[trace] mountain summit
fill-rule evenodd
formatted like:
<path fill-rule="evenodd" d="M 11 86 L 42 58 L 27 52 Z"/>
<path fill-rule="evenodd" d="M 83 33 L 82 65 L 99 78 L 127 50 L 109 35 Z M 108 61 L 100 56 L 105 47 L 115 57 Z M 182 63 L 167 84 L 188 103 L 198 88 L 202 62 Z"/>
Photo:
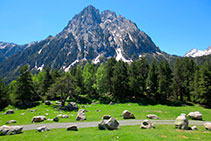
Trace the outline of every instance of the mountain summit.
<path fill-rule="evenodd" d="M 135 23 L 132 22 L 124 17 L 120 15 L 116 15 L 116 13 L 112 11 L 106 10 L 100 13 L 99 10 L 92 6 L 88 6 L 70 20 L 67 26 L 59 33 L 54 37 L 50 36 L 42 41 L 37 42 L 29 47 L 2 62 L 0 66 L 0 72 L 1 76 L 5 76 L 8 72 L 13 74 L 17 71 L 19 67 L 25 64 L 29 64 L 31 69 L 40 70 L 45 66 L 49 66 L 52 68 L 62 69 L 67 71 L 73 66 L 78 63 L 82 61 L 88 61 L 95 64 L 114 56 L 118 60 L 122 60 L 126 62 L 130 62 L 138 59 L 144 53 L 161 53 L 160 49 L 155 45 L 149 36 L 138 28 Z"/>
<path fill-rule="evenodd" d="M 184 55 L 184 57 L 197 57 L 209 55 L 211 54 L 211 46 L 210 46 L 205 50 L 203 50 L 193 49 Z"/>

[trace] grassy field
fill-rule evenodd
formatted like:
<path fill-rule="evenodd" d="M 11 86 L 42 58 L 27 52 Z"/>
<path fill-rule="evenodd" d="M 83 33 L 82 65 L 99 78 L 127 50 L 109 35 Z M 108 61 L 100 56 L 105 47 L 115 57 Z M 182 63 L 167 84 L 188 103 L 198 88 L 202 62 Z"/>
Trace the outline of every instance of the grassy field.
<path fill-rule="evenodd" d="M 110 114 L 110 115 L 118 120 L 122 120 L 121 114 L 126 109 L 130 111 L 135 115 L 136 119 L 146 119 L 146 115 L 149 114 L 155 114 L 159 116 L 161 120 L 171 119 L 175 119 L 181 113 L 185 113 L 187 114 L 192 111 L 200 111 L 203 115 L 203 120 L 210 121 L 211 121 L 211 109 L 208 109 L 196 106 L 185 106 L 177 107 L 161 105 L 157 105 L 139 106 L 138 104 L 134 103 L 128 103 L 124 104 L 119 104 L 111 105 L 99 104 L 79 105 L 79 108 L 89 110 L 86 114 L 87 121 L 100 121 L 102 116 L 106 114 Z M 41 115 L 45 115 L 45 112 L 46 113 L 50 114 L 46 118 L 53 118 L 57 116 L 55 115 L 62 114 L 66 114 L 70 116 L 71 117 L 66 119 L 62 118 L 61 117 L 59 122 L 74 122 L 77 114 L 78 113 L 74 111 L 70 112 L 58 110 L 55 110 L 55 105 L 48 106 L 43 104 L 33 108 L 24 110 L 16 109 L 13 107 L 8 107 L 3 111 L 0 112 L 0 125 L 4 125 L 8 120 L 17 120 L 17 123 L 13 124 L 9 124 L 12 125 L 31 124 L 32 117 L 34 116 Z M 3 113 L 9 109 L 11 108 L 15 110 L 15 114 L 9 115 L 3 115 Z M 36 111 L 32 113 L 28 110 L 35 109 Z M 49 123 L 53 121 L 51 121 L 45 121 L 42 123 Z M 19 114 L 24 113 L 24 116 Z M 101 111 L 96 111 L 99 109 Z"/>
<path fill-rule="evenodd" d="M 96 127 L 90 128 L 82 128 L 78 130 L 80 131 L 66 131 L 66 129 L 53 129 L 50 131 L 42 132 L 38 132 L 34 130 L 29 131 L 25 131 L 21 134 L 12 135 L 4 136 L 0 136 L 0 140 L 3 141 L 17 141 L 28 140 L 32 141 L 43 140 L 60 140 L 58 141 L 66 140 L 70 141 L 71 140 L 89 141 L 109 140 L 107 141 L 114 140 L 128 141 L 139 140 L 178 140 L 211 140 L 211 133 L 210 131 L 206 131 L 202 126 L 198 126 L 199 130 L 195 131 L 190 131 L 176 130 L 173 125 L 155 125 L 157 129 L 140 129 L 139 126 L 123 126 L 118 130 L 111 131 L 105 130 L 100 130 Z"/>

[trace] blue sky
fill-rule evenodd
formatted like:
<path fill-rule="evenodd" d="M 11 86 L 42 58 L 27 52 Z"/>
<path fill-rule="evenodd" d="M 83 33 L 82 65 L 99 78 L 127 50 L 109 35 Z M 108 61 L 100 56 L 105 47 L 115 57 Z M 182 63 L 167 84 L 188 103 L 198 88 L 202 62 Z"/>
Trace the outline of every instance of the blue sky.
<path fill-rule="evenodd" d="M 50 35 L 54 36 L 62 30 L 72 18 L 74 15 L 79 13 L 85 6 L 92 5 L 101 11 L 109 9 L 116 12 L 136 23 L 138 27 L 149 35 L 157 46 L 162 50 L 170 54 L 174 54 L 183 56 L 186 52 L 194 48 L 203 50 L 211 45 L 211 0 L 0 0 L 0 41 L 11 42 L 22 44 L 44 39 Z"/>

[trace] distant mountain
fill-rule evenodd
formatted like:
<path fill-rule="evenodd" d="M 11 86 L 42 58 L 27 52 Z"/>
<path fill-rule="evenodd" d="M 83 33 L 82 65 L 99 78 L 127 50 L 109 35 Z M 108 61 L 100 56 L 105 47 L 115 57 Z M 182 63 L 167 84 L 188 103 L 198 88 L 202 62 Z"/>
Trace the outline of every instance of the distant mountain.
<path fill-rule="evenodd" d="M 0 43 L 0 62 L 4 61 L 4 60 L 13 55 L 19 52 L 24 50 L 25 48 L 30 47 L 30 46 L 35 44 L 37 42 L 33 42 L 29 44 L 19 45 L 13 43 L 1 42 Z"/>
<path fill-rule="evenodd" d="M 59 33 L 54 37 L 50 36 L 47 38 L 29 47 L 25 47 L 22 51 L 17 53 L 0 64 L 0 76 L 9 79 L 14 79 L 14 77 L 18 72 L 21 65 L 28 64 L 32 70 L 42 70 L 43 67 L 47 66 L 61 70 L 67 71 L 76 64 L 81 63 L 88 61 L 95 64 L 106 60 L 109 58 L 113 57 L 118 60 L 122 60 L 126 62 L 130 62 L 138 59 L 145 54 L 153 54 L 157 56 L 164 56 L 161 58 L 165 58 L 171 56 L 161 51 L 157 46 L 156 46 L 148 35 L 137 27 L 136 24 L 120 15 L 116 16 L 115 12 L 107 10 L 100 13 L 97 9 L 92 6 L 88 6 L 81 12 L 73 17 L 69 22 L 67 26 Z"/>
<path fill-rule="evenodd" d="M 209 46 L 206 50 L 202 50 L 194 49 L 185 54 L 184 57 L 198 57 L 202 56 L 211 55 L 211 46 Z"/>

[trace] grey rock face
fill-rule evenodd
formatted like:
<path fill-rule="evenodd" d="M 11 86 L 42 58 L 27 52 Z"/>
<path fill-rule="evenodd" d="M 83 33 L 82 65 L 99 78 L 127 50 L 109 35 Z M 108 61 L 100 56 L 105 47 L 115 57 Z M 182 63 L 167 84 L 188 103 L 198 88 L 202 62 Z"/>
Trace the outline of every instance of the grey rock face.
<path fill-rule="evenodd" d="M 182 113 L 181 115 L 176 118 L 175 123 L 175 127 L 178 129 L 188 130 L 188 126 L 189 124 L 186 114 L 184 114 Z"/>
<path fill-rule="evenodd" d="M 145 120 L 141 123 L 140 128 L 143 129 L 150 129 L 155 128 L 152 122 L 148 120 Z"/>
<path fill-rule="evenodd" d="M 17 134 L 22 133 L 23 126 L 8 126 L 4 125 L 0 127 L 0 135 L 6 135 L 13 134 Z"/>
<path fill-rule="evenodd" d="M 111 57 L 128 62 L 139 59 L 139 55 L 145 53 L 152 53 L 161 52 L 159 48 L 155 45 L 149 36 L 138 28 L 135 23 L 131 21 L 120 15 L 116 15 L 115 12 L 107 10 L 100 13 L 97 9 L 92 6 L 88 6 L 81 12 L 73 17 L 66 27 L 62 31 L 54 37 L 51 36 L 35 44 L 30 46 L 30 48 L 25 48 L 22 52 L 18 53 L 12 58 L 8 58 L 7 62 L 5 62 L 1 65 L 0 74 L 4 78 L 9 71 L 15 71 L 17 67 L 27 63 L 30 65 L 33 70 L 41 70 L 45 66 L 49 65 L 52 69 L 55 68 L 61 70 L 67 71 L 76 64 L 80 62 L 87 61 L 91 62 L 95 64 L 106 60 Z M 13 66 L 6 70 L 7 66 Z"/>

